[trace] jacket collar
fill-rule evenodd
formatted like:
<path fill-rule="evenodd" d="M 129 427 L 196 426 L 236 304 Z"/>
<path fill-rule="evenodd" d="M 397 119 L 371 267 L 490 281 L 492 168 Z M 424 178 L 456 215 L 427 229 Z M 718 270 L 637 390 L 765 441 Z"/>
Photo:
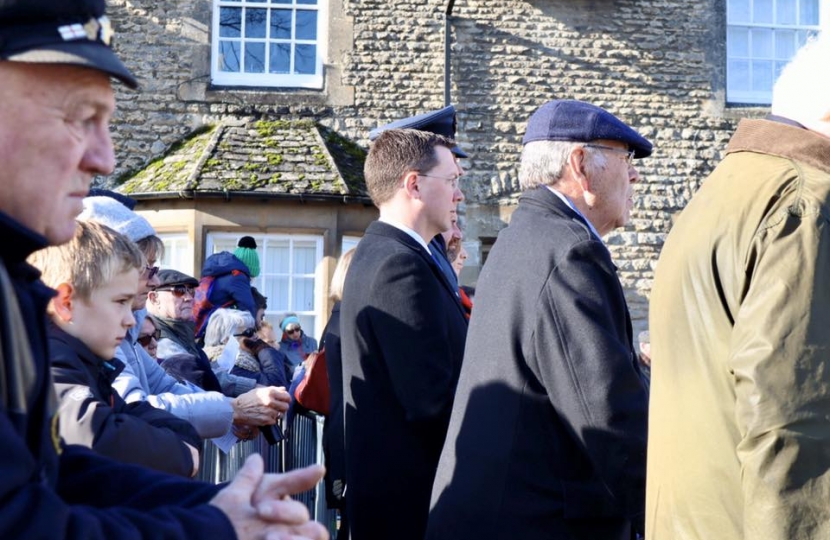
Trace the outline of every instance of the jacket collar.
<path fill-rule="evenodd" d="M 455 289 L 441 269 L 438 263 L 429 252 L 414 239 L 406 233 L 396 227 L 380 221 L 375 221 L 370 224 L 366 230 L 366 234 L 370 233 L 391 238 L 407 246 L 420 256 L 428 265 L 436 277 L 442 284 L 454 300 L 454 301 L 463 316 L 464 310 L 458 295 Z"/>
<path fill-rule="evenodd" d="M 0 232 L 3 236 L 3 242 L 2 257 L 7 267 L 15 266 L 24 261 L 30 255 L 35 252 L 48 246 L 48 242 L 46 238 L 25 227 L 21 224 L 3 212 L 0 212 Z"/>
<path fill-rule="evenodd" d="M 561 217 L 576 222 L 601 241 L 593 231 L 593 227 L 588 222 L 586 218 L 574 210 L 552 192 L 545 185 L 541 185 L 523 192 L 519 199 L 520 204 L 524 203 L 525 206 L 540 207 Z"/>
<path fill-rule="evenodd" d="M 114 381 L 117 376 L 124 370 L 125 364 L 117 359 L 104 359 L 98 356 L 92 351 L 82 341 L 66 332 L 56 324 L 50 321 L 48 324 L 48 334 L 50 341 L 61 343 L 73 351 L 80 359 L 85 364 L 89 366 L 91 370 L 99 371 L 105 374 L 110 382 Z"/>
<path fill-rule="evenodd" d="M 739 124 L 737 129 L 729 143 L 726 150 L 726 154 L 745 151 L 767 154 L 808 164 L 830 174 L 830 139 L 807 129 L 776 121 L 743 119 Z"/>

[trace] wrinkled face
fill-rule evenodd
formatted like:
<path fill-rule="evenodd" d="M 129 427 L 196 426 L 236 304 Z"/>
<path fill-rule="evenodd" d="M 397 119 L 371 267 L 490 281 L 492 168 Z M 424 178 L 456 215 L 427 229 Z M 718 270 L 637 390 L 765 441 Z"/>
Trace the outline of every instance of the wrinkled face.
<path fill-rule="evenodd" d="M 147 316 L 142 323 L 137 340 L 139 344 L 143 347 L 152 358 L 157 358 L 157 345 L 158 347 L 157 331 L 151 320 Z"/>
<path fill-rule="evenodd" d="M 71 323 L 62 327 L 70 334 L 84 342 L 97 356 L 106 359 L 114 358 L 116 349 L 124 338 L 128 329 L 136 324 L 131 308 L 133 299 L 137 292 L 138 270 L 132 269 L 115 276 L 110 282 L 94 290 L 88 300 L 77 299 L 72 302 L 72 316 Z"/>
<path fill-rule="evenodd" d="M 450 150 L 445 147 L 435 147 L 438 163 L 428 171 L 421 171 L 419 178 L 419 186 L 428 239 L 452 227 L 452 219 L 457 217 L 456 206 L 464 197 L 458 186 L 461 170 Z"/>
<path fill-rule="evenodd" d="M 607 140 L 601 140 L 596 143 L 620 150 L 621 152 L 596 148 L 589 148 L 593 152 L 605 152 L 605 165 L 589 169 L 590 173 L 591 189 L 595 196 L 595 203 L 588 216 L 594 226 L 601 235 L 605 234 L 628 223 L 631 210 L 633 206 L 633 184 L 639 180 L 639 175 L 633 164 L 628 163 L 624 151 L 628 150 L 627 145 L 619 141 Z"/>
<path fill-rule="evenodd" d="M 165 318 L 186 321 L 192 320 L 193 312 L 193 304 L 195 289 L 191 286 L 177 285 L 160 287 L 149 294 L 148 310 L 154 315 Z"/>
<path fill-rule="evenodd" d="M 94 176 L 110 174 L 114 167 L 114 153 L 109 131 L 109 122 L 115 106 L 113 91 L 108 76 L 95 70 L 76 66 L 0 61 L 0 161 L 3 170 L 0 209 L 28 228 L 46 237 L 51 245 L 58 245 L 71 240 L 75 229 L 75 219 L 82 209 L 82 199 L 87 193 Z"/>

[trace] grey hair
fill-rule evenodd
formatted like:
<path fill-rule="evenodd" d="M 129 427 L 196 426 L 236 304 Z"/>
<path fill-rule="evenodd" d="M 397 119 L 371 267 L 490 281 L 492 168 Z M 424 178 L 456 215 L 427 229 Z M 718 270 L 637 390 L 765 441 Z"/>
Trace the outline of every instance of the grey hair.
<path fill-rule="evenodd" d="M 803 124 L 809 128 L 816 122 L 826 120 L 830 109 L 830 99 L 827 89 L 830 85 L 830 72 L 827 68 L 827 63 L 830 56 L 830 32 L 825 31 L 817 38 L 809 40 L 796 54 L 782 71 L 773 88 L 771 113 L 791 119 Z"/>
<path fill-rule="evenodd" d="M 522 191 L 542 185 L 555 185 L 560 179 L 565 170 L 569 156 L 576 148 L 583 147 L 585 143 L 569 141 L 535 141 L 525 144 L 522 154 L 519 175 L 519 181 Z M 601 151 L 588 147 L 586 166 L 593 170 L 604 167 L 607 160 Z"/>
<path fill-rule="evenodd" d="M 249 312 L 234 309 L 220 308 L 211 314 L 205 333 L 205 347 L 209 347 L 223 345 L 240 329 L 255 328 L 255 323 L 254 318 Z"/>

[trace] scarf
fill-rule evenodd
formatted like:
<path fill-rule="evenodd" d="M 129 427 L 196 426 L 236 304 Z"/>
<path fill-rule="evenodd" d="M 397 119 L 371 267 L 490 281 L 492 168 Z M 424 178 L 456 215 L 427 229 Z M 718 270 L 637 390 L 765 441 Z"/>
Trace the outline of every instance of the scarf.
<path fill-rule="evenodd" d="M 195 356 L 199 356 L 203 353 L 196 343 L 195 338 L 195 323 L 192 321 L 178 320 L 155 316 L 152 316 L 157 328 L 160 330 L 162 338 L 168 338 L 177 343 L 187 351 Z"/>

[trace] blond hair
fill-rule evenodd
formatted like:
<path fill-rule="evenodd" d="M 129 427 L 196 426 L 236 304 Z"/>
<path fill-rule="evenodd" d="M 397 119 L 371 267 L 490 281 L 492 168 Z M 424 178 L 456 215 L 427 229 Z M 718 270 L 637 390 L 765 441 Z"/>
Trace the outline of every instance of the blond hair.
<path fill-rule="evenodd" d="M 74 236 L 69 242 L 59 246 L 55 246 L 36 252 L 29 257 L 28 261 L 42 272 L 41 279 L 49 286 L 55 288 L 64 283 L 71 285 L 77 298 L 88 301 L 95 290 L 108 283 L 116 276 L 133 269 L 142 270 L 146 264 L 146 259 L 137 246 L 125 236 L 104 225 L 93 222 L 79 221 Z"/>
<path fill-rule="evenodd" d="M 341 300 L 343 295 L 343 291 L 346 275 L 356 248 L 353 247 L 341 255 L 335 268 L 330 287 L 330 292 L 329 297 L 336 302 Z"/>

